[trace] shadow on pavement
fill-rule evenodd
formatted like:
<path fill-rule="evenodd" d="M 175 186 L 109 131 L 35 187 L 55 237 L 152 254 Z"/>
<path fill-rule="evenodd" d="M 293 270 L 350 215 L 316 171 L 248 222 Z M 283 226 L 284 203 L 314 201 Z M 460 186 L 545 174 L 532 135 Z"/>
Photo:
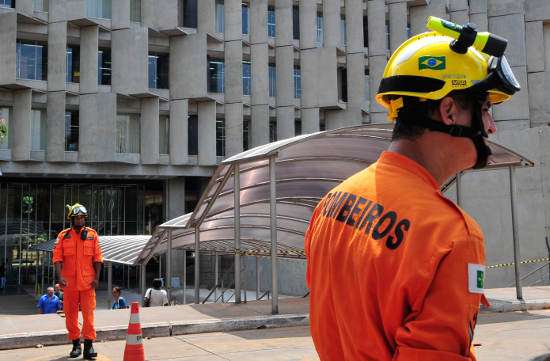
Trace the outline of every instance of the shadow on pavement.
<path fill-rule="evenodd" d="M 517 311 L 513 312 L 484 312 L 479 314 L 477 323 L 479 325 L 486 324 L 499 323 L 512 322 L 533 320 L 542 319 L 546 319 L 550 318 L 550 316 L 545 315 L 538 313 L 535 311 Z M 547 359 L 541 359 L 545 361 Z"/>

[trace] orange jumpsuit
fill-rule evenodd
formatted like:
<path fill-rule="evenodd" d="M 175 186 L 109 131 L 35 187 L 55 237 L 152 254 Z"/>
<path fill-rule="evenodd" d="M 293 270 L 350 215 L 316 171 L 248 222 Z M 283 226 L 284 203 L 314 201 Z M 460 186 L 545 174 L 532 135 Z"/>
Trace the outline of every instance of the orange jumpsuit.
<path fill-rule="evenodd" d="M 94 312 L 96 304 L 95 290 L 91 285 L 95 277 L 94 263 L 103 261 L 102 253 L 100 247 L 97 232 L 86 226 L 87 234 L 85 241 L 81 239 L 81 235 L 71 228 L 61 231 L 58 236 L 53 252 L 53 263 L 63 262 L 61 274 L 65 279 L 67 284 L 64 288 L 64 310 L 66 318 L 66 324 L 69 339 L 74 340 L 80 338 L 80 330 L 78 324 L 78 318 L 79 304 L 81 309 L 83 318 L 82 336 L 85 339 L 95 340 L 96 336 L 94 325 Z"/>
<path fill-rule="evenodd" d="M 428 171 L 413 160 L 393 152 L 384 152 L 376 163 L 349 178 L 326 195 L 315 209 L 305 239 L 307 262 L 306 276 L 310 293 L 311 334 L 321 360 L 371 360 L 464 361 L 475 360 L 471 347 L 480 302 L 483 294 L 484 266 L 485 261 L 483 235 L 477 223 L 454 203 L 443 196 L 435 180 Z"/>

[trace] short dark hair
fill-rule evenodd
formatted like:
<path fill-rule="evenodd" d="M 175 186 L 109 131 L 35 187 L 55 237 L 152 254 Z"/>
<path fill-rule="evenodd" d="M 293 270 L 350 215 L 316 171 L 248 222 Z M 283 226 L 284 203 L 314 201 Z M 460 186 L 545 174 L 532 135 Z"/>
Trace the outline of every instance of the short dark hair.
<path fill-rule="evenodd" d="M 114 287 L 113 288 L 113 292 L 119 293 L 121 292 L 121 288 L 117 286 L 116 286 Z"/>
<path fill-rule="evenodd" d="M 154 279 L 152 283 L 153 287 L 153 288 L 158 289 L 162 287 L 162 280 L 158 278 L 156 279 Z"/>
<path fill-rule="evenodd" d="M 414 97 L 403 96 L 404 107 L 399 110 L 392 134 L 392 140 L 404 139 L 413 140 L 422 135 L 427 129 L 416 124 L 414 120 L 424 118 L 429 118 L 438 110 L 441 100 L 424 100 Z M 454 91 L 446 95 L 452 98 L 463 108 L 472 110 L 474 105 L 483 96 L 478 96 L 467 91 Z M 391 96 L 387 99 L 392 100 L 402 96 Z"/>

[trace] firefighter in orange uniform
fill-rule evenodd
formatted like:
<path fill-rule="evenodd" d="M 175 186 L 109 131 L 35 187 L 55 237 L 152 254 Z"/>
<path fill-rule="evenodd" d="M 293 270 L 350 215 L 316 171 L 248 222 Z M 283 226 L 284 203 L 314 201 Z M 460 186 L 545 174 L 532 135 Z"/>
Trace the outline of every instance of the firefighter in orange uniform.
<path fill-rule="evenodd" d="M 440 192 L 440 187 L 451 177 L 462 170 L 485 167 L 491 152 L 484 139 L 497 130 L 490 111 L 491 105 L 506 101 L 520 88 L 504 57 L 490 57 L 467 45 L 460 52 L 450 46 L 452 38 L 432 32 L 414 36 L 399 47 L 388 61 L 376 100 L 388 109 L 389 118 L 395 122 L 390 148 L 372 165 L 349 178 L 325 195 L 314 211 L 305 239 L 307 262 L 306 280 L 310 289 L 311 334 L 321 360 L 434 361 L 475 361 L 471 346 L 480 302 L 486 302 L 483 295 L 485 260 L 483 235 L 478 223 Z"/>
<path fill-rule="evenodd" d="M 94 350 L 92 343 L 96 336 L 94 325 L 94 312 L 96 304 L 96 297 L 95 290 L 98 286 L 103 259 L 98 236 L 95 230 L 85 226 L 87 211 L 85 207 L 77 203 L 71 206 L 67 206 L 68 210 L 67 218 L 71 220 L 71 228 L 61 231 L 58 236 L 53 253 L 53 259 L 59 279 L 59 283 L 64 287 L 64 309 L 69 339 L 73 341 L 73 347 L 70 353 L 71 358 L 79 357 L 82 352 L 80 341 L 81 332 L 78 323 L 78 312 L 80 307 L 82 312 L 83 320 L 82 335 L 84 339 L 84 359 L 94 359 L 97 355 Z"/>

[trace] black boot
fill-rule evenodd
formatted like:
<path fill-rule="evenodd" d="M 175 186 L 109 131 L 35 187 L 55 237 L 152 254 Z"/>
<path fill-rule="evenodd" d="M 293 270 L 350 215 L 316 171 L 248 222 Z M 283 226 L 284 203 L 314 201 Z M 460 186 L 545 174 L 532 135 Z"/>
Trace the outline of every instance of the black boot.
<path fill-rule="evenodd" d="M 72 341 L 73 343 L 73 347 L 70 353 L 70 358 L 76 358 L 80 356 L 82 352 L 80 341 L 80 339 L 76 339 Z"/>
<path fill-rule="evenodd" d="M 93 360 L 97 357 L 97 353 L 94 351 L 92 343 L 92 340 L 86 339 L 84 341 L 84 350 L 83 359 L 88 360 Z"/>

